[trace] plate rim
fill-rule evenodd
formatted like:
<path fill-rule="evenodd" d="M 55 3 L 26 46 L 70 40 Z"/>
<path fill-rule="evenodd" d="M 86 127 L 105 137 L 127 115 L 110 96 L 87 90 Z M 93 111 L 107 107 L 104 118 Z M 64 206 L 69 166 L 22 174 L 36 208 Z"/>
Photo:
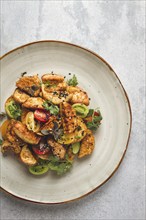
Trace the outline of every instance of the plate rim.
<path fill-rule="evenodd" d="M 20 200 L 26 201 L 31 203 L 40 204 L 46 204 L 51 205 L 60 204 L 64 204 L 79 200 L 90 194 L 94 192 L 100 187 L 106 183 L 115 173 L 118 169 L 123 160 L 127 150 L 130 138 L 132 126 L 132 113 L 130 101 L 127 93 L 122 83 L 117 74 L 113 69 L 110 64 L 99 55 L 93 51 L 87 48 L 70 42 L 57 40 L 40 40 L 38 41 L 34 41 L 17 47 L 0 56 L 0 61 L 8 55 L 18 50 L 31 45 L 39 43 L 57 43 L 64 44 L 84 50 L 86 52 L 90 53 L 102 61 L 112 72 L 112 74 L 114 74 L 120 84 L 121 87 L 127 100 L 129 112 L 130 120 L 130 124 L 128 136 L 125 148 L 125 150 L 118 164 L 108 178 L 107 178 L 99 185 L 87 193 L 85 193 L 85 194 L 73 199 L 59 202 L 43 202 L 31 200 L 32 199 L 23 198 L 8 191 L 2 187 L 0 185 L 0 189 L 6 193 L 10 196 L 14 197 Z"/>

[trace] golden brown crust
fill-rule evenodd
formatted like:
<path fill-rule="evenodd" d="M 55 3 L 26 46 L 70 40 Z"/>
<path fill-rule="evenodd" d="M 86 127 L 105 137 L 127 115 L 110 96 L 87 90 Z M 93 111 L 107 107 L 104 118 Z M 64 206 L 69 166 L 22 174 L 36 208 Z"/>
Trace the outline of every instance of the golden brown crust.
<path fill-rule="evenodd" d="M 50 92 L 48 90 L 43 83 L 42 88 L 42 97 L 46 100 L 50 101 L 54 104 L 58 105 L 64 101 L 69 101 L 72 97 L 73 96 L 67 93 L 62 91 Z"/>
<path fill-rule="evenodd" d="M 40 97 L 31 97 L 27 99 L 27 101 L 22 104 L 23 107 L 31 109 L 44 109 L 43 104 L 45 101 Z"/>
<path fill-rule="evenodd" d="M 21 147 L 18 145 L 10 143 L 8 140 L 4 140 L 2 144 L 1 151 L 3 153 L 8 152 L 6 151 L 11 151 L 15 153 L 15 154 L 19 154 L 21 151 Z"/>
<path fill-rule="evenodd" d="M 15 101 L 21 104 L 25 102 L 30 96 L 21 90 L 17 88 L 17 90 L 16 88 L 13 94 L 13 97 Z"/>
<path fill-rule="evenodd" d="M 72 149 L 72 147 L 69 147 L 67 151 L 68 157 L 69 160 L 72 161 L 74 160 L 75 156 L 75 154 L 73 154 Z"/>
<path fill-rule="evenodd" d="M 36 164 L 37 162 L 37 161 L 34 157 L 27 145 L 23 146 L 23 147 L 20 154 L 20 158 L 22 162 L 30 166 L 32 166 Z"/>
<path fill-rule="evenodd" d="M 40 84 L 41 82 L 38 76 L 36 75 L 32 76 L 26 76 L 22 77 L 16 82 L 16 86 L 20 89 L 26 92 L 32 96 L 36 96 L 35 97 L 39 95 L 40 91 Z"/>
<path fill-rule="evenodd" d="M 20 122 L 18 121 L 14 124 L 14 128 L 13 129 L 16 135 L 25 142 L 29 144 L 38 144 L 41 138 L 42 137 L 37 136 L 34 132 L 28 130 L 26 126 Z"/>
<path fill-rule="evenodd" d="M 85 91 L 78 87 L 68 86 L 67 88 L 67 92 L 70 94 L 72 94 L 72 97 L 70 101 L 72 104 L 80 103 L 82 104 L 89 105 L 89 99 L 87 93 Z"/>
<path fill-rule="evenodd" d="M 52 82 L 52 81 L 56 83 L 63 82 L 64 80 L 64 76 L 57 75 L 53 74 L 44 74 L 41 78 L 43 82 L 49 82 L 47 81 L 51 82 Z"/>
<path fill-rule="evenodd" d="M 47 142 L 51 148 L 52 150 L 52 154 L 53 152 L 54 156 L 56 156 L 61 159 L 64 159 L 66 151 L 64 147 L 60 144 L 55 141 L 55 140 L 48 138 Z"/>
<path fill-rule="evenodd" d="M 62 117 L 63 125 L 64 133 L 71 133 L 75 130 L 77 126 L 77 122 L 76 113 L 75 111 L 69 103 L 65 102 L 63 102 L 62 105 L 61 110 L 62 108 Z"/>
<path fill-rule="evenodd" d="M 79 153 L 78 158 L 81 158 L 85 156 L 89 155 L 93 152 L 95 143 L 94 137 L 92 132 L 88 129 L 87 132 L 86 136 L 85 136 L 81 142 L 81 145 Z"/>

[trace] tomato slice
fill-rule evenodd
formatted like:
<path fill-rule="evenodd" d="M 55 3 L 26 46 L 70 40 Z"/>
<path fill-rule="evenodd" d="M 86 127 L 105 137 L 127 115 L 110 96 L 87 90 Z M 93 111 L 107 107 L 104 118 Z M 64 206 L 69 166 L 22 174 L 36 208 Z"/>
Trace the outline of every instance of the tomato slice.
<path fill-rule="evenodd" d="M 41 155 L 49 154 L 50 150 L 48 146 L 45 142 L 45 139 L 42 139 L 39 144 L 32 147 L 33 150 L 36 154 Z"/>
<path fill-rule="evenodd" d="M 94 112 L 94 116 L 99 116 L 100 114 L 98 112 Z"/>
<path fill-rule="evenodd" d="M 33 146 L 32 148 L 35 153 L 39 155 L 43 155 L 48 154 L 50 150 L 48 149 L 50 148 L 41 148 L 35 147 Z"/>
<path fill-rule="evenodd" d="M 47 122 L 48 121 L 50 116 L 49 112 L 45 111 L 46 110 L 41 110 L 37 109 L 36 111 L 35 109 L 34 115 L 35 119 L 41 122 Z"/>

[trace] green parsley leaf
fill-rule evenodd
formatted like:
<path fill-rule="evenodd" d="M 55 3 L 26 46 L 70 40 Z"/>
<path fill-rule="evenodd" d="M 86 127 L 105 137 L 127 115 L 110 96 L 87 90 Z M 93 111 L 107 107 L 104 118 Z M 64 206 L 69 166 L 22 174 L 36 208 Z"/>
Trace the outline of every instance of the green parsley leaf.
<path fill-rule="evenodd" d="M 77 84 L 78 86 L 77 76 L 76 78 L 75 73 L 72 78 L 67 81 L 67 84 L 70 86 L 74 86 L 74 88 Z"/>
<path fill-rule="evenodd" d="M 87 117 L 89 117 L 93 115 L 94 111 L 94 109 L 89 109 L 89 111 L 87 115 Z"/>
<path fill-rule="evenodd" d="M 2 145 L 3 141 L 4 140 L 0 139 L 0 145 Z"/>
<path fill-rule="evenodd" d="M 59 111 L 59 109 L 57 105 L 55 105 L 48 101 L 46 101 L 43 103 L 43 107 L 48 111 L 51 111 L 49 112 L 53 115 L 58 115 Z"/>

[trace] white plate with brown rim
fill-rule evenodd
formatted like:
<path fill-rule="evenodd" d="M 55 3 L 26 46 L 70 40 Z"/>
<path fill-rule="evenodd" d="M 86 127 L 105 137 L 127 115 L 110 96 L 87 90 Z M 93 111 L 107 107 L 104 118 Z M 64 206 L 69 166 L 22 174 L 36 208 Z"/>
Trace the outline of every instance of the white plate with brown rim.
<path fill-rule="evenodd" d="M 15 87 L 15 81 L 19 78 L 21 73 L 26 72 L 29 76 L 37 73 L 40 75 L 53 71 L 64 75 L 68 78 L 68 73 L 76 74 L 79 84 L 89 95 L 91 99 L 90 104 L 91 109 L 99 107 L 103 117 L 102 124 L 95 134 L 95 149 L 92 155 L 84 159 L 76 160 L 71 170 L 65 175 L 61 177 L 56 176 L 51 173 L 47 173 L 47 175 L 36 177 L 30 174 L 22 163 L 21 163 L 14 157 L 10 156 L 4 157 L 0 153 L 1 167 L 1 188 L 7 192 L 19 198 L 26 200 L 35 202 L 52 204 L 69 202 L 80 198 L 92 192 L 107 181 L 115 172 L 119 166 L 125 154 L 128 144 L 131 128 L 132 118 L 130 105 L 128 97 L 119 79 L 114 71 L 111 67 L 105 60 L 95 53 L 82 47 L 69 43 L 57 41 L 38 41 L 22 46 L 11 51 L 1 57 L 1 111 L 4 111 L 4 105 L 5 101 L 12 93 Z"/>

